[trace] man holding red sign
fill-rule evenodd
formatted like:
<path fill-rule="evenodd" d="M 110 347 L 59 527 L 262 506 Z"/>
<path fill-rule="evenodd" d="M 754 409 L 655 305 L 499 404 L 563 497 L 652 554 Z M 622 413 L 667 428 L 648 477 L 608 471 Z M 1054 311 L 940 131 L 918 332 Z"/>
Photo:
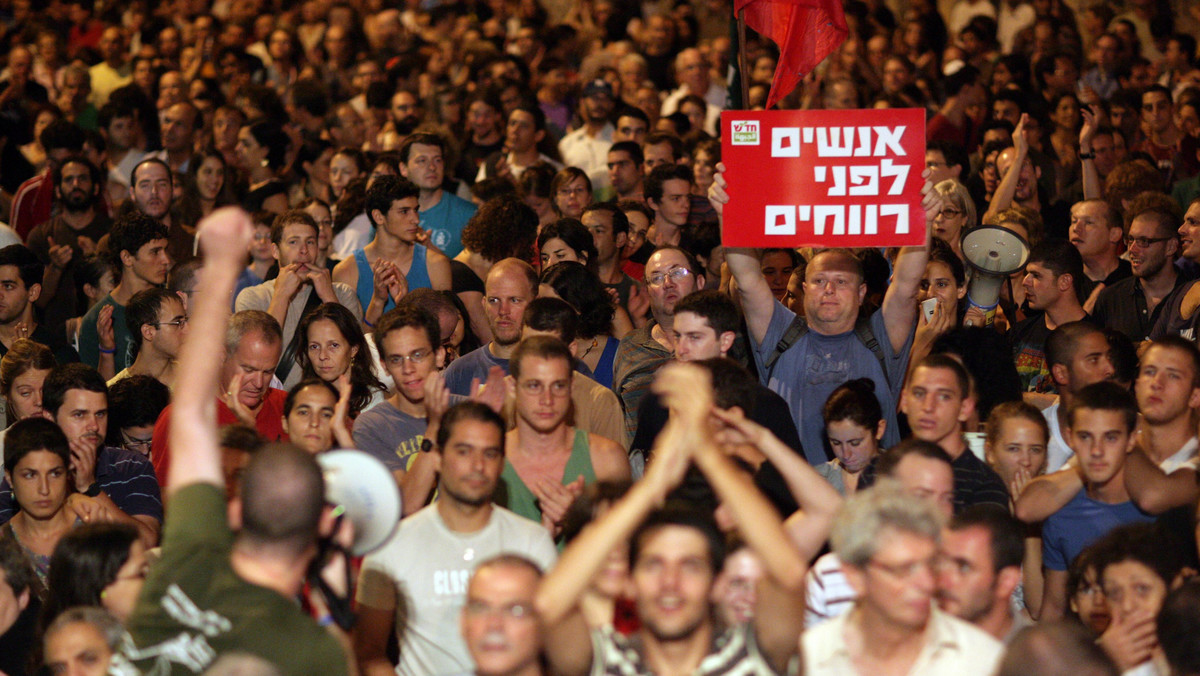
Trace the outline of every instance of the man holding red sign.
<path fill-rule="evenodd" d="M 726 249 L 726 261 L 736 281 L 761 380 L 789 403 L 808 461 L 815 465 L 829 460 L 824 448 L 822 407 L 834 388 L 849 380 L 864 377 L 872 379 L 887 421 L 882 447 L 892 446 L 900 440 L 895 411 L 911 347 L 918 309 L 916 298 L 928 255 L 928 218 L 925 222 L 924 244 L 902 248 L 894 264 L 893 277 L 881 307 L 866 320 L 859 321 L 859 311 L 867 290 L 860 260 L 847 248 L 820 249 L 807 264 L 804 286 L 805 319 L 795 323 L 796 315 L 775 299 L 762 273 L 753 249 Z M 719 214 L 730 199 L 722 163 L 710 189 L 710 199 Z M 930 215 L 938 213 L 936 203 L 940 198 L 927 181 L 921 206 Z"/>

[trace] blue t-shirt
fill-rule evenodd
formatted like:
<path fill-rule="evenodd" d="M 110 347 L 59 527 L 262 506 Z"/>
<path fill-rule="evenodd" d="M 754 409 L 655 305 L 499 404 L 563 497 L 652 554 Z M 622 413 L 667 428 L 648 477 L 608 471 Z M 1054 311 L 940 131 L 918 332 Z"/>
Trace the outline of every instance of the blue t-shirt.
<path fill-rule="evenodd" d="M 437 205 L 419 213 L 420 227 L 430 231 L 430 241 L 449 258 L 455 257 L 462 251 L 461 234 L 465 225 L 476 210 L 476 205 L 444 190 L 441 199 Z"/>
<path fill-rule="evenodd" d="M 470 386 L 473 379 L 477 379 L 479 384 L 485 383 L 491 366 L 498 366 L 502 368 L 505 374 L 509 375 L 509 360 L 494 356 L 489 349 L 489 343 L 453 361 L 443 374 L 447 387 L 452 394 L 468 396 L 472 394 Z M 592 378 L 591 370 L 581 361 L 576 359 L 574 363 L 574 371 Z"/>
<path fill-rule="evenodd" d="M 1156 518 L 1143 512 L 1131 501 L 1115 504 L 1102 503 L 1088 497 L 1085 490 L 1080 490 L 1072 500 L 1045 520 L 1042 531 L 1043 545 L 1043 562 L 1047 569 L 1061 571 L 1068 570 L 1069 565 L 1081 551 L 1116 527 L 1133 523 L 1152 522 Z"/>
<path fill-rule="evenodd" d="M 870 378 L 875 384 L 875 393 L 880 402 L 887 424 L 881 447 L 890 447 L 900 441 L 896 415 L 897 403 L 913 338 L 912 331 L 900 352 L 893 352 L 881 308 L 870 317 L 870 326 L 885 356 L 886 374 L 875 354 L 851 331 L 837 335 L 823 335 L 810 329 L 779 357 L 769 374 L 763 365 L 796 316 L 776 299 L 775 308 L 762 345 L 750 338 L 760 381 L 786 401 L 800 435 L 806 458 L 815 467 L 833 458 L 825 450 L 823 407 L 832 391 L 852 378 Z"/>

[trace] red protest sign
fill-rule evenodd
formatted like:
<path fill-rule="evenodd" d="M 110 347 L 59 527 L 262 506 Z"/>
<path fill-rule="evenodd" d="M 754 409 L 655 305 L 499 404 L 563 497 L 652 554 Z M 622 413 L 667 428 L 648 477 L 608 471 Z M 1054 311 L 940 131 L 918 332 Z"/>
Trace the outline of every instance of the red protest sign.
<path fill-rule="evenodd" d="M 918 109 L 872 109 L 827 111 L 729 111 L 722 113 L 722 154 L 730 199 L 724 208 L 723 245 L 735 247 L 849 247 L 923 245 L 926 238 L 925 214 L 921 206 L 925 142 L 925 112 Z"/>

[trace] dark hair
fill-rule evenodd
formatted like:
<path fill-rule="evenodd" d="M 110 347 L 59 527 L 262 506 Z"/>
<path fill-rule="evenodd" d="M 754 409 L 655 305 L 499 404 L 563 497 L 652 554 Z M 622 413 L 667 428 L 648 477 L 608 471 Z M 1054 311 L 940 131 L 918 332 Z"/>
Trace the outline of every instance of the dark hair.
<path fill-rule="evenodd" d="M 682 298 L 677 304 L 674 311 L 676 316 L 684 312 L 689 312 L 703 318 L 714 331 L 718 339 L 723 333 L 730 332 L 737 333 L 741 327 L 741 317 L 737 307 L 729 296 L 714 289 L 702 289 L 693 292 Z"/>
<path fill-rule="evenodd" d="M 670 504 L 666 507 L 652 512 L 633 533 L 629 542 L 629 562 L 631 570 L 636 567 L 640 552 L 647 539 L 662 529 L 668 527 L 685 527 L 698 532 L 708 542 L 708 553 L 711 573 L 714 578 L 722 570 L 726 553 L 724 540 L 710 512 L 696 509 L 691 505 Z"/>
<path fill-rule="evenodd" d="M 242 476 L 240 495 L 243 506 L 243 527 L 238 536 L 256 544 L 271 547 L 292 556 L 299 556 L 316 541 L 317 528 L 324 505 L 324 482 L 321 468 L 310 454 L 292 445 L 284 443 L 272 443 L 254 453 Z"/>
<path fill-rule="evenodd" d="M 936 237 L 931 237 L 929 250 L 928 263 L 941 263 L 949 268 L 952 276 L 959 287 L 964 286 L 966 281 L 965 270 L 962 260 L 954 253 L 949 244 Z"/>
<path fill-rule="evenodd" d="M 34 252 L 23 244 L 13 244 L 0 249 L 0 267 L 7 266 L 13 266 L 17 268 L 18 275 L 27 290 L 34 285 L 42 285 L 44 265 Z"/>
<path fill-rule="evenodd" d="M 89 160 L 85 157 L 80 155 L 72 155 L 63 160 L 62 162 L 52 166 L 51 171 L 52 185 L 56 188 L 60 188 L 62 184 L 62 173 L 64 168 L 70 164 L 79 164 L 87 169 L 94 188 L 98 189 L 102 184 L 104 176 L 101 170 Z"/>
<path fill-rule="evenodd" d="M 535 131 L 544 131 L 546 128 L 546 119 L 545 112 L 536 104 L 523 102 L 514 107 L 509 113 L 510 119 L 513 112 L 521 111 L 528 114 L 533 118 Z"/>
<path fill-rule="evenodd" d="M 597 252 L 591 232 L 578 220 L 573 218 L 561 218 L 543 227 L 537 238 L 537 246 L 539 253 L 549 240 L 558 238 L 568 245 L 579 257 L 583 258 L 587 267 L 594 269 L 597 264 Z"/>
<path fill-rule="evenodd" d="M 528 258 L 529 252 L 534 246 L 537 237 L 538 217 L 535 211 L 515 195 L 504 195 L 483 204 L 467 222 L 462 231 L 461 240 L 464 248 L 494 263 L 509 257 Z M 529 175 L 531 168 L 522 175 Z"/>
<path fill-rule="evenodd" d="M 714 357 L 694 362 L 709 372 L 714 394 L 714 406 L 725 410 L 738 405 L 748 416 L 753 416 L 757 407 L 758 399 L 758 390 L 757 379 L 749 373 L 745 367 L 728 357 Z"/>
<path fill-rule="evenodd" d="M 415 199 L 419 197 L 420 191 L 418 187 L 407 179 L 399 176 L 384 175 L 376 178 L 366 190 L 366 212 L 373 226 L 380 229 L 386 221 L 386 216 L 390 210 L 394 202 L 411 198 Z M 373 213 L 378 210 L 384 217 L 385 221 L 376 223 Z"/>
<path fill-rule="evenodd" d="M 597 276 L 576 261 L 563 261 L 548 267 L 542 273 L 539 283 L 549 285 L 560 298 L 570 304 L 579 314 L 579 338 L 593 338 L 599 335 L 610 335 L 615 311 L 610 297 Z"/>
<path fill-rule="evenodd" d="M 210 158 L 216 159 L 221 163 L 223 178 L 222 186 L 214 201 L 214 208 L 237 203 L 234 194 L 234 175 L 223 154 L 210 144 L 195 154 L 189 159 L 188 168 L 184 181 L 183 193 L 178 203 L 178 212 L 185 223 L 197 224 L 203 215 L 197 183 L 200 169 L 204 162 Z"/>
<path fill-rule="evenodd" d="M 630 158 L 638 168 L 640 170 L 644 160 L 644 154 L 641 146 L 633 141 L 622 141 L 612 144 L 608 151 L 609 153 L 616 152 L 624 152 L 628 154 Z"/>
<path fill-rule="evenodd" d="M 1185 546 L 1158 523 L 1137 523 L 1120 526 L 1109 531 L 1098 544 L 1098 554 L 1096 565 L 1099 580 L 1103 585 L 1106 568 L 1124 562 L 1134 562 L 1140 564 L 1158 576 L 1166 588 L 1170 589 L 1179 573 L 1186 564 L 1180 553 Z"/>
<path fill-rule="evenodd" d="M 592 212 L 601 211 L 609 215 L 611 219 L 614 240 L 616 235 L 628 232 L 628 219 L 624 212 L 619 209 L 615 203 L 611 202 L 592 202 L 583 209 L 582 216 Z"/>
<path fill-rule="evenodd" d="M 568 303 L 560 298 L 548 297 L 540 297 L 533 300 L 527 305 L 523 315 L 523 325 L 536 331 L 551 332 L 558 334 L 563 342 L 569 344 L 575 340 L 578 334 L 579 318 L 574 308 Z"/>
<path fill-rule="evenodd" d="M 1139 194 L 1134 197 L 1125 213 L 1126 218 L 1125 227 L 1126 233 L 1135 218 L 1142 217 L 1152 218 L 1157 222 L 1160 237 L 1176 238 L 1177 230 L 1183 221 L 1183 213 L 1177 201 L 1164 193 L 1155 191 L 1147 191 Z"/>
<path fill-rule="evenodd" d="M 307 351 L 309 329 L 318 321 L 329 321 L 339 330 L 348 349 L 358 349 L 349 366 L 351 389 L 349 415 L 352 419 L 367 406 L 376 392 L 386 391 L 386 387 L 375 374 L 369 345 L 358 321 L 350 310 L 339 303 L 327 302 L 318 306 L 303 316 L 294 335 L 296 362 L 301 367 L 304 378 L 318 378 Z"/>
<path fill-rule="evenodd" d="M 550 194 L 556 213 L 562 215 L 557 206 L 557 200 L 553 199 L 561 188 L 576 180 L 582 179 L 585 183 L 587 188 L 587 194 L 590 202 L 593 191 L 593 185 L 589 176 L 581 168 L 570 166 L 566 166 L 558 171 L 555 175 L 551 183 L 550 190 Z"/>
<path fill-rule="evenodd" d="M 65 534 L 54 548 L 47 577 L 47 594 L 42 607 L 39 624 L 44 630 L 66 609 L 76 606 L 101 606 L 103 590 L 115 581 L 119 571 L 129 558 L 131 546 L 139 539 L 137 529 L 128 523 L 92 523 L 79 526 Z"/>
<path fill-rule="evenodd" d="M 367 177 L 361 175 L 350 180 L 345 187 L 342 194 L 337 198 L 334 208 L 333 232 L 335 236 L 340 233 L 357 217 L 365 212 Z"/>
<path fill-rule="evenodd" d="M 683 180 L 690 185 L 694 182 L 691 169 L 683 165 L 671 163 L 658 166 L 654 168 L 644 181 L 643 192 L 647 205 L 651 199 L 659 203 L 663 196 L 663 184 L 670 180 Z"/>
<path fill-rule="evenodd" d="M 304 225 L 312 228 L 315 234 L 319 234 L 319 227 L 313 217 L 302 209 L 294 208 L 277 215 L 270 223 L 270 237 L 273 244 L 277 245 L 281 244 L 285 228 L 292 225 Z"/>
<path fill-rule="evenodd" d="M 952 470 L 953 460 L 942 447 L 935 443 L 914 438 L 909 438 L 878 455 L 875 470 L 877 476 L 892 476 L 902 460 L 909 455 L 914 455 L 943 462 Z"/>
<path fill-rule="evenodd" d="M 67 392 L 73 389 L 80 389 L 85 391 L 104 394 L 107 398 L 108 390 L 105 380 L 95 368 L 81 363 L 71 363 L 57 366 L 48 373 L 43 384 L 43 409 L 52 415 L 56 415 L 64 402 Z"/>
<path fill-rule="evenodd" d="M 585 485 L 583 491 L 571 504 L 564 518 L 562 536 L 564 542 L 569 543 L 580 534 L 584 527 L 594 520 L 597 516 L 596 511 L 602 505 L 611 505 L 621 499 L 629 490 L 632 486 L 632 482 L 627 480 L 610 481 L 606 480 L 599 480 L 594 483 Z"/>
<path fill-rule="evenodd" d="M 1106 411 L 1119 413 L 1123 415 L 1127 433 L 1132 433 L 1137 421 L 1138 411 L 1136 401 L 1129 390 L 1113 382 L 1104 381 L 1086 386 L 1076 393 L 1069 407 L 1067 414 L 1068 426 L 1074 426 L 1077 411 L 1084 409 Z"/>
<path fill-rule="evenodd" d="M 374 341 L 382 363 L 386 364 L 389 356 L 385 350 L 385 342 L 389 333 L 405 328 L 414 328 L 424 331 L 430 343 L 431 348 L 435 351 L 441 346 L 440 327 L 438 319 L 434 314 L 413 304 L 402 304 L 385 313 L 378 321 L 373 332 Z"/>
<path fill-rule="evenodd" d="M 653 223 L 654 217 L 654 213 L 643 201 L 633 200 L 622 200 L 617 203 L 618 208 L 627 216 L 629 212 L 636 211 L 645 216 L 650 223 Z"/>
<path fill-rule="evenodd" d="M 545 163 L 539 162 L 528 168 L 522 173 L 518 181 L 520 193 L 524 196 L 532 196 L 550 200 L 554 193 L 552 189 L 557 173 L 552 166 Z"/>
<path fill-rule="evenodd" d="M 971 382 L 969 373 L 960 361 L 944 353 L 937 353 L 928 355 L 917 363 L 912 370 L 913 374 L 918 368 L 939 369 L 949 370 L 954 376 L 959 389 L 959 394 L 964 398 L 971 397 Z"/>
<path fill-rule="evenodd" d="M 259 145 L 266 147 L 268 152 L 266 158 L 269 169 L 276 170 L 283 168 L 287 153 L 291 143 L 291 139 L 284 131 L 282 126 L 272 119 L 260 119 L 247 123 L 246 127 Z"/>
<path fill-rule="evenodd" d="M 318 377 L 305 375 L 302 380 L 289 389 L 285 398 L 283 409 L 283 417 L 289 416 L 295 405 L 295 401 L 299 393 L 310 386 L 323 388 L 333 396 L 336 402 L 340 395 L 337 389 L 333 384 Z"/>
<path fill-rule="evenodd" d="M 133 375 L 119 380 L 110 387 L 108 395 L 109 407 L 107 444 L 118 448 L 122 445 L 121 428 L 154 425 L 170 399 L 170 392 L 166 385 L 151 376 L 143 375 Z"/>
<path fill-rule="evenodd" d="M 981 418 L 986 418 L 994 406 L 1007 401 L 1021 401 L 1022 388 L 1011 353 L 1011 347 L 1004 336 L 988 328 L 973 326 L 954 328 L 937 337 L 931 347 L 931 353 L 945 353 L 957 355 L 976 383 L 983 383 L 987 386 L 976 388 L 976 408 Z"/>
<path fill-rule="evenodd" d="M 0 538 L 0 572 L 3 576 L 3 580 L 11 589 L 14 597 L 19 598 L 23 592 L 30 589 L 36 579 L 36 574 L 21 546 L 14 538 Z M 31 590 L 31 597 L 35 595 Z"/>
<path fill-rule="evenodd" d="M 837 387 L 830 395 L 823 406 L 823 417 L 825 424 L 848 420 L 856 425 L 874 433 L 883 417 L 882 408 L 876 395 L 874 382 L 868 378 L 856 378 L 848 381 Z"/>
<path fill-rule="evenodd" d="M 1070 365 L 1074 358 L 1080 342 L 1087 336 L 1096 333 L 1103 334 L 1103 330 L 1088 320 L 1078 320 L 1059 325 L 1050 333 L 1045 342 L 1044 347 L 1045 359 L 1048 367 L 1052 368 L 1057 365 Z"/>
<path fill-rule="evenodd" d="M 167 228 L 161 223 L 138 209 L 133 209 L 122 214 L 114 223 L 109 234 L 109 254 L 114 263 L 116 270 L 124 270 L 120 253 L 127 252 L 136 257 L 141 248 L 148 243 L 160 239 L 168 239 Z"/>
<path fill-rule="evenodd" d="M 997 676 L 1048 676 L 1070 673 L 1091 676 L 1118 676 L 1121 672 L 1088 631 L 1079 623 L 1066 620 L 1040 622 L 1023 628 L 1010 643 L 998 666 Z"/>
<path fill-rule="evenodd" d="M 460 422 L 470 420 L 493 425 L 497 429 L 501 442 L 501 450 L 504 451 L 504 440 L 507 427 L 501 417 L 488 406 L 476 401 L 466 400 L 452 406 L 443 415 L 441 423 L 437 433 L 437 440 L 438 453 L 442 451 L 452 435 L 454 427 Z"/>
<path fill-rule="evenodd" d="M 33 452 L 42 451 L 53 453 L 61 459 L 65 470 L 71 464 L 69 443 L 65 435 L 58 425 L 51 421 L 40 417 L 33 417 L 17 421 L 6 431 L 4 450 L 4 470 L 11 474 L 23 458 Z"/>
<path fill-rule="evenodd" d="M 949 523 L 949 530 L 958 532 L 974 528 L 982 528 L 988 532 L 994 574 L 998 573 L 1005 568 L 1022 566 L 1025 550 L 1025 531 L 1023 525 L 1005 509 L 992 504 L 976 504 L 955 515 Z"/>
<path fill-rule="evenodd" d="M 1184 353 L 1193 371 L 1192 388 L 1200 388 L 1200 350 L 1195 343 L 1177 334 L 1169 334 L 1154 341 L 1150 344 L 1150 348 L 1157 347 L 1164 349 L 1173 349 Z"/>
<path fill-rule="evenodd" d="M 1158 614 L 1156 631 L 1159 644 L 1173 673 L 1182 674 L 1191 674 L 1200 673 L 1200 642 L 1195 640 L 1200 633 L 1200 580 L 1192 578 L 1168 593 Z"/>
<path fill-rule="evenodd" d="M 677 163 L 684 153 L 684 145 L 682 140 L 679 135 L 670 132 L 660 131 L 653 131 L 648 133 L 642 145 L 642 151 L 644 152 L 646 147 L 666 143 L 671 146 L 672 156 L 672 160 Z"/>
<path fill-rule="evenodd" d="M 1076 300 L 1079 301 L 1079 290 L 1084 278 L 1084 271 L 1082 258 L 1077 248 L 1066 239 L 1056 238 L 1047 238 L 1033 246 L 1026 265 L 1037 263 L 1048 269 L 1056 278 L 1066 274 L 1072 275 L 1073 284 Z"/>
<path fill-rule="evenodd" d="M 419 132 L 410 135 L 403 141 L 398 150 L 398 159 L 400 163 L 404 164 L 408 163 L 413 146 L 418 144 L 434 146 L 440 149 L 445 157 L 447 152 L 446 141 L 441 135 L 433 133 L 423 132 Z"/>
<path fill-rule="evenodd" d="M 85 135 L 81 127 L 60 117 L 52 122 L 43 129 L 38 139 L 45 150 L 48 154 L 55 150 L 66 150 L 73 154 L 82 152 L 85 139 Z"/>
<path fill-rule="evenodd" d="M 157 324 L 159 313 L 165 303 L 172 300 L 181 302 L 179 296 L 173 292 L 159 287 L 151 287 L 134 294 L 126 304 L 126 327 L 136 347 L 140 350 L 143 341 L 141 329 L 145 324 Z"/>

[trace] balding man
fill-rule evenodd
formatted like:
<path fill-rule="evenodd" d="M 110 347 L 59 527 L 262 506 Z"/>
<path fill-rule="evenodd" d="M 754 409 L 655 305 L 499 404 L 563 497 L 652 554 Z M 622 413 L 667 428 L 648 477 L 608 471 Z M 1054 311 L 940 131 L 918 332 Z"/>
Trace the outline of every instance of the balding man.
<path fill-rule="evenodd" d="M 189 102 L 185 101 L 171 105 L 160 112 L 160 120 L 163 149 L 148 155 L 163 160 L 175 174 L 186 174 L 194 151 L 195 135 L 201 121 L 198 110 Z"/>
<path fill-rule="evenodd" d="M 487 322 L 493 337 L 491 342 L 455 360 L 444 373 L 447 386 L 453 394 L 470 395 L 472 381 L 485 382 L 491 369 L 497 367 L 507 374 L 509 358 L 521 337 L 523 315 L 526 305 L 536 297 L 538 285 L 537 273 L 525 262 L 515 258 L 507 258 L 493 265 L 485 281 L 485 292 L 482 301 Z"/>
<path fill-rule="evenodd" d="M 540 657 L 542 636 L 533 601 L 543 573 L 535 562 L 515 554 L 502 554 L 482 562 L 475 570 L 468 585 L 466 602 L 462 610 L 460 624 L 462 636 L 475 666 L 474 676 L 539 676 L 543 673 Z"/>
<path fill-rule="evenodd" d="M 717 123 L 725 101 L 726 89 L 710 78 L 708 64 L 698 49 L 690 48 L 682 50 L 676 57 L 674 64 L 674 74 L 679 86 L 664 100 L 661 110 L 663 117 L 677 112 L 682 99 L 689 94 L 694 94 L 704 99 L 706 103 L 705 131 L 715 136 Z"/>
<path fill-rule="evenodd" d="M 121 29 L 115 26 L 110 26 L 103 31 L 98 45 L 102 61 L 89 69 L 92 87 L 91 102 L 98 108 L 103 106 L 107 101 L 111 92 L 132 82 L 132 67 L 127 58 L 125 39 Z"/>

